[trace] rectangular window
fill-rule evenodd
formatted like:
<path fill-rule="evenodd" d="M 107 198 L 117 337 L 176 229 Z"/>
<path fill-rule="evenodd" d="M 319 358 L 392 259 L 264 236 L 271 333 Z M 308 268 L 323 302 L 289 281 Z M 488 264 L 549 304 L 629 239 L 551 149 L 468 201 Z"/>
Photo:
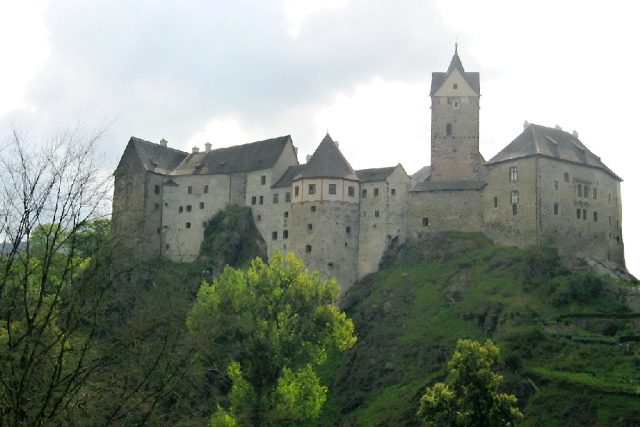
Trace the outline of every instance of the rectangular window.
<path fill-rule="evenodd" d="M 578 208 L 576 211 L 577 219 L 580 219 L 581 217 L 581 209 Z"/>
<path fill-rule="evenodd" d="M 262 205 L 264 204 L 264 198 L 261 194 L 261 196 L 259 196 L 259 204 Z"/>
<path fill-rule="evenodd" d="M 190 229 L 191 227 L 191 223 L 189 222 L 187 222 L 185 226 L 186 226 L 187 229 Z"/>
<path fill-rule="evenodd" d="M 559 207 L 558 203 L 554 203 L 554 214 L 557 215 L 559 214 Z"/>
<path fill-rule="evenodd" d="M 191 205 L 187 205 L 186 207 L 186 211 L 189 212 L 193 211 L 192 210 L 192 206 Z"/>
<path fill-rule="evenodd" d="M 204 185 L 203 193 L 205 193 L 205 194 L 209 192 L 209 187 L 208 185 Z"/>
<path fill-rule="evenodd" d="M 273 196 L 273 204 L 278 204 L 279 200 L 279 193 L 274 193 Z"/>
<path fill-rule="evenodd" d="M 593 199 L 597 199 L 597 189 L 595 186 L 592 191 L 592 193 Z"/>
<path fill-rule="evenodd" d="M 159 203 L 155 203 L 154 208 L 155 210 L 159 210 L 160 206 L 160 205 Z"/>
<path fill-rule="evenodd" d="M 308 187 L 308 194 L 315 194 L 316 192 L 316 185 L 314 184 L 309 184 Z"/>
<path fill-rule="evenodd" d="M 184 209 L 183 210 L 183 206 L 179 206 L 179 212 L 182 213 Z"/>
<path fill-rule="evenodd" d="M 518 210 L 518 206 L 517 204 L 513 204 L 512 207 L 512 213 L 513 215 L 517 215 Z"/>
<path fill-rule="evenodd" d="M 313 224 L 307 224 L 307 229 L 308 231 L 312 231 L 313 229 Z"/>
<path fill-rule="evenodd" d="M 286 192 L 285 195 L 285 202 L 291 202 L 291 192 Z"/>
<path fill-rule="evenodd" d="M 424 227 L 428 227 L 429 225 L 429 218 L 425 217 L 426 218 L 422 218 L 422 226 Z"/>
<path fill-rule="evenodd" d="M 582 184 L 577 184 L 577 189 L 578 197 L 582 197 Z"/>
<path fill-rule="evenodd" d="M 367 196 L 367 189 L 362 189 L 362 198 L 366 198 Z"/>
<path fill-rule="evenodd" d="M 310 253 L 312 249 L 311 245 L 306 245 L 305 247 L 305 251 L 306 253 Z"/>
<path fill-rule="evenodd" d="M 570 178 L 569 175 L 570 174 L 565 172 L 564 175 L 564 180 L 565 182 L 569 182 Z"/>
<path fill-rule="evenodd" d="M 583 220 L 586 220 L 587 218 L 587 213 L 586 209 L 583 209 L 582 212 L 582 216 Z"/>
<path fill-rule="evenodd" d="M 377 219 L 379 216 L 379 212 L 377 209 L 374 213 L 374 215 Z"/>
<path fill-rule="evenodd" d="M 157 185 L 155 185 L 154 190 L 154 194 L 160 194 L 160 187 Z"/>
<path fill-rule="evenodd" d="M 496 197 L 494 197 L 493 202 L 494 208 L 497 208 L 498 206 L 498 198 Z"/>
<path fill-rule="evenodd" d="M 267 176 L 263 175 L 261 177 L 261 185 L 265 185 L 266 183 L 266 177 Z"/>
<path fill-rule="evenodd" d="M 589 189 L 588 185 L 584 185 L 584 190 L 583 194 L 585 198 L 588 198 L 589 196 Z"/>
<path fill-rule="evenodd" d="M 193 188 L 192 186 L 188 186 L 188 194 L 192 194 L 193 192 Z"/>
<path fill-rule="evenodd" d="M 204 202 L 200 202 L 199 205 L 200 209 L 204 209 L 205 205 Z"/>
<path fill-rule="evenodd" d="M 251 204 L 254 205 L 256 205 L 257 200 L 256 196 L 252 196 L 251 200 Z"/>
<path fill-rule="evenodd" d="M 277 240 L 278 236 L 278 232 L 277 231 L 273 231 L 272 234 L 272 240 Z"/>
<path fill-rule="evenodd" d="M 594 211 L 593 214 L 593 221 L 596 222 L 598 221 L 598 215 L 596 211 Z"/>
<path fill-rule="evenodd" d="M 559 187 L 559 182 L 556 180 L 553 181 L 554 189 L 556 191 L 558 191 Z"/>
<path fill-rule="evenodd" d="M 391 195 L 394 196 L 396 195 L 396 189 L 391 189 Z"/>
<path fill-rule="evenodd" d="M 350 234 L 351 232 L 351 227 L 349 226 L 347 226 L 345 231 L 346 231 L 347 234 Z"/>
<path fill-rule="evenodd" d="M 299 186 L 295 186 L 294 190 L 296 198 L 297 197 L 299 196 Z"/>
<path fill-rule="evenodd" d="M 316 212 L 317 208 L 315 205 L 312 205 L 310 208 L 311 212 Z"/>
<path fill-rule="evenodd" d="M 334 196 L 337 192 L 337 185 L 335 184 L 329 184 L 329 194 L 334 194 Z"/>
<path fill-rule="evenodd" d="M 354 197 L 355 193 L 355 187 L 353 186 L 349 186 L 348 189 L 348 196 L 350 197 Z"/>
<path fill-rule="evenodd" d="M 513 205 L 517 205 L 519 202 L 519 192 L 516 190 L 512 191 L 511 192 L 511 202 Z"/>
<path fill-rule="evenodd" d="M 512 182 L 516 182 L 518 179 L 518 175 L 517 166 L 511 166 L 509 170 L 509 181 Z"/>
<path fill-rule="evenodd" d="M 608 203 L 611 204 L 611 193 L 608 193 Z"/>
<path fill-rule="evenodd" d="M 288 230 L 283 230 L 283 239 L 288 239 Z"/>
<path fill-rule="evenodd" d="M 373 196 L 375 197 L 379 196 L 379 190 L 378 188 L 374 188 Z"/>

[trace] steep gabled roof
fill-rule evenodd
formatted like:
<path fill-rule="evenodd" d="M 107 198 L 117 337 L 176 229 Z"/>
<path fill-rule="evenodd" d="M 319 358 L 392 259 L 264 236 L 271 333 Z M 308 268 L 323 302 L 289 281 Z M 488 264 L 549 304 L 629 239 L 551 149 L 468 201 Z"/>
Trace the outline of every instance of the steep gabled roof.
<path fill-rule="evenodd" d="M 600 169 L 608 173 L 617 179 L 622 180 L 602 162 L 600 158 L 594 154 L 575 136 L 559 129 L 531 124 L 508 145 L 491 159 L 486 164 L 493 164 L 536 155 L 558 159 Z"/>
<path fill-rule="evenodd" d="M 162 174 L 168 174 L 171 170 L 175 169 L 188 154 L 182 151 L 167 147 L 135 137 L 131 137 L 129 142 L 134 148 L 145 170 L 156 172 Z"/>
<path fill-rule="evenodd" d="M 267 169 L 273 167 L 287 144 L 291 141 L 290 135 L 265 140 L 231 147 L 215 149 L 207 152 L 191 153 L 170 173 L 173 175 L 193 175 L 226 174 Z"/>
<path fill-rule="evenodd" d="M 339 149 L 337 145 L 327 133 L 318 147 L 305 166 L 294 179 L 307 178 L 342 178 L 356 180 L 358 179 L 356 174 Z"/>
<path fill-rule="evenodd" d="M 290 187 L 293 180 L 296 176 L 300 174 L 300 172 L 304 169 L 305 165 L 292 165 L 294 166 L 289 166 L 282 176 L 281 176 L 276 183 L 272 185 L 272 188 Z"/>
<path fill-rule="evenodd" d="M 374 168 L 358 170 L 356 172 L 358 178 L 362 183 L 371 182 L 382 181 L 386 179 L 390 175 L 393 173 L 397 166 L 392 166 L 394 167 Z"/>
<path fill-rule="evenodd" d="M 455 46 L 455 51 L 449 66 L 447 72 L 432 72 L 432 82 L 430 95 L 434 95 L 436 91 L 440 88 L 449 76 L 454 70 L 458 70 L 469 85 L 476 93 L 480 94 L 480 81 L 478 72 L 467 72 L 465 71 L 457 51 L 457 42 Z"/>

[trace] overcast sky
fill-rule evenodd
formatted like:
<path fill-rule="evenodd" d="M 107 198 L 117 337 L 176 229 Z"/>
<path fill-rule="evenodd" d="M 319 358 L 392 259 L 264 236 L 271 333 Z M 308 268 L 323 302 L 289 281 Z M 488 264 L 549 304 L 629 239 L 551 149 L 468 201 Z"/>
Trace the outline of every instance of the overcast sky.
<path fill-rule="evenodd" d="M 24 1 L 0 0 L 0 133 L 4 137 L 11 121 L 32 129 L 32 135 L 45 135 L 80 122 L 89 127 L 109 127 L 101 146 L 107 168 L 114 168 L 130 135 L 153 141 L 166 138 L 172 147 L 186 150 L 209 141 L 217 148 L 289 134 L 300 149 L 300 161 L 313 151 L 328 129 L 355 169 L 402 164 L 409 174 L 429 163 L 429 89 L 431 72 L 447 70 L 456 37 L 465 69 L 481 72 L 481 150 L 487 160 L 519 134 L 524 121 L 578 131 L 581 140 L 623 179 L 623 225 L 627 264 L 632 273 L 640 276 L 640 203 L 637 198 L 640 181 L 640 151 L 635 126 L 639 116 L 640 85 L 631 78 L 640 67 L 638 52 L 640 4 L 630 1 L 600 1 L 354 0 L 116 1 L 112 0 Z"/>

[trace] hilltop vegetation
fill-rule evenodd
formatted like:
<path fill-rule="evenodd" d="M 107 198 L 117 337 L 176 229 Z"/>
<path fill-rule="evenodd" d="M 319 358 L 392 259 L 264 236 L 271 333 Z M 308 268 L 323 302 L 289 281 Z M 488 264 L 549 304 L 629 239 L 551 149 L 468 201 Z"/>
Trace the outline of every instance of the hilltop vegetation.
<path fill-rule="evenodd" d="M 519 249 L 494 245 L 481 234 L 445 233 L 407 244 L 387 256 L 380 271 L 367 277 L 348 291 L 342 304 L 355 323 L 358 342 L 352 350 L 332 361 L 333 370 L 325 373 L 332 394 L 325 410 L 325 425 L 365 426 L 400 425 L 420 425 L 416 412 L 425 387 L 444 380 L 447 360 L 459 338 L 492 339 L 502 350 L 501 372 L 506 380 L 504 390 L 516 394 L 525 417 L 522 426 L 637 425 L 640 421 L 640 349 L 638 345 L 640 315 L 630 311 L 629 306 L 636 284 L 594 274 L 586 266 L 574 265 L 571 272 L 552 248 Z"/>

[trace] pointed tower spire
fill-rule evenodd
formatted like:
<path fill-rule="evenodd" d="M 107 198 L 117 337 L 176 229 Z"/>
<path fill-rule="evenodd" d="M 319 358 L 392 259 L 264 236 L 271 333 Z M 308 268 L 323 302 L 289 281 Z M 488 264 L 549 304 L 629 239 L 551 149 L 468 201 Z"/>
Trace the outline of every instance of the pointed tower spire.
<path fill-rule="evenodd" d="M 447 72 L 451 72 L 451 71 L 456 68 L 460 70 L 459 71 L 463 72 L 465 71 L 459 56 L 458 53 L 458 43 L 456 40 L 455 44 L 455 48 L 453 56 Z"/>

